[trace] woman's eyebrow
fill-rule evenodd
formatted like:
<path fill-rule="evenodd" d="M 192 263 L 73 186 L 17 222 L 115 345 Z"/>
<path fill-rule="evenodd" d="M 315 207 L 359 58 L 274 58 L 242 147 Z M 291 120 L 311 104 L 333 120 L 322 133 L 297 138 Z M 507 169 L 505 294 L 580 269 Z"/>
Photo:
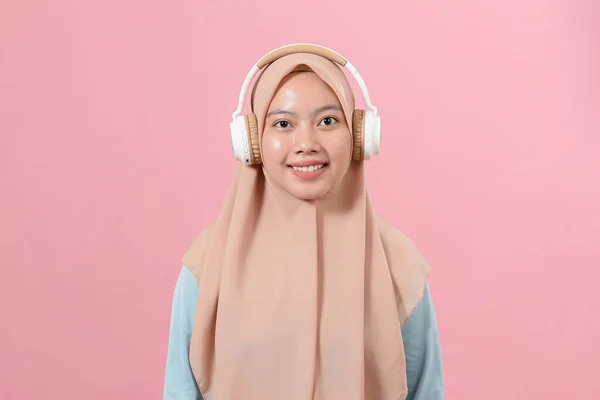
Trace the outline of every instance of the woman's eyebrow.
<path fill-rule="evenodd" d="M 294 117 L 295 117 L 299 116 L 295 113 L 291 111 L 282 109 L 276 109 L 271 111 L 267 114 L 267 118 L 276 115 L 290 115 Z"/>
<path fill-rule="evenodd" d="M 315 115 L 321 113 L 325 111 L 342 111 L 341 106 L 334 104 L 329 104 L 320 107 L 316 109 L 313 113 Z M 266 117 L 268 118 L 277 115 L 289 115 L 297 118 L 298 114 L 292 111 L 283 109 L 276 109 L 269 112 Z"/>
<path fill-rule="evenodd" d="M 342 110 L 340 106 L 336 104 L 327 104 L 329 105 L 325 105 L 318 108 L 314 111 L 314 114 L 318 114 L 323 112 L 326 111 L 339 111 L 341 112 Z"/>

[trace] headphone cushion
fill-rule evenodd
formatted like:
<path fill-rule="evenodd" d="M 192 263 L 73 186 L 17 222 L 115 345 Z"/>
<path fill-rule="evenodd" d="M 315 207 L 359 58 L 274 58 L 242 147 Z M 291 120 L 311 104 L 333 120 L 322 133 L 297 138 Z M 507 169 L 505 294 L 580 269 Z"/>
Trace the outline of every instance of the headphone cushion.
<path fill-rule="evenodd" d="M 256 115 L 252 113 L 245 115 L 245 119 L 246 131 L 248 136 L 248 140 L 250 147 L 250 152 L 251 162 L 254 166 L 262 163 L 258 131 L 258 123 Z"/>
<path fill-rule="evenodd" d="M 365 111 L 360 109 L 356 109 L 353 111 L 352 126 L 353 147 L 352 152 L 352 160 L 359 161 L 363 160 L 364 156 L 365 130 Z"/>

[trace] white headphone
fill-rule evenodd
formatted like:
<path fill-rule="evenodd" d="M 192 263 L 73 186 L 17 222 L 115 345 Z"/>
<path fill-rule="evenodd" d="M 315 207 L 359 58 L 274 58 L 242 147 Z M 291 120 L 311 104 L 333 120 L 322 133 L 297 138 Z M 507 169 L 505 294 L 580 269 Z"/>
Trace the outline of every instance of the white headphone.
<path fill-rule="evenodd" d="M 231 141 L 236 160 L 248 165 L 261 164 L 260 149 L 256 116 L 252 114 L 241 115 L 243 108 L 245 97 L 251 82 L 256 74 L 263 68 L 278 59 L 287 55 L 297 53 L 308 53 L 324 57 L 348 69 L 358 84 L 368 110 L 354 110 L 353 119 L 353 160 L 370 160 L 379 153 L 381 144 L 381 131 L 380 118 L 377 114 L 377 108 L 371 103 L 366 85 L 359 73 L 352 64 L 336 52 L 325 47 L 312 44 L 299 43 L 280 47 L 266 54 L 249 72 L 242 86 L 237 109 L 232 115 L 232 122 L 230 123 Z"/>

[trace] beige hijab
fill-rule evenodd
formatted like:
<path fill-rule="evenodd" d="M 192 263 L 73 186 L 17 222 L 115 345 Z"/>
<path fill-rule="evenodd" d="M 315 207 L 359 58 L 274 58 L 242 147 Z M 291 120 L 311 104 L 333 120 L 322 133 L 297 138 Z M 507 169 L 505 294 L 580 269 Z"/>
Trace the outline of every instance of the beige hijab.
<path fill-rule="evenodd" d="M 352 162 L 349 171 L 338 187 L 323 199 L 309 202 L 295 198 L 275 185 L 264 168 L 240 166 L 216 220 L 200 234 L 182 260 L 198 280 L 199 292 L 190 352 L 190 361 L 195 378 L 205 400 L 371 400 L 404 399 L 407 393 L 406 373 L 401 328 L 422 296 L 429 267 L 409 240 L 402 233 L 375 217 L 367 193 L 362 162 Z M 261 134 L 270 102 L 283 78 L 300 65 L 308 66 L 335 91 L 345 113 L 347 123 L 351 125 L 354 102 L 351 88 L 342 70 L 331 61 L 311 54 L 293 54 L 275 61 L 265 69 L 256 84 L 253 96 L 253 110 L 257 117 Z"/>

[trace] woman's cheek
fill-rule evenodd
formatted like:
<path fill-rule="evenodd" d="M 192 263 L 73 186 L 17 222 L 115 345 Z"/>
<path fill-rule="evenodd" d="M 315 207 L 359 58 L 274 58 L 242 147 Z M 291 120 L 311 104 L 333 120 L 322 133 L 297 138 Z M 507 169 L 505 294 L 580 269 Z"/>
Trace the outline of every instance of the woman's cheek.
<path fill-rule="evenodd" d="M 277 156 L 281 155 L 284 151 L 283 148 L 284 146 L 282 140 L 279 138 L 271 138 L 269 141 L 269 149 L 273 154 Z"/>
<path fill-rule="evenodd" d="M 263 148 L 263 153 L 266 162 L 270 164 L 279 163 L 285 161 L 286 155 L 285 148 L 285 144 L 281 138 L 267 136 L 264 139 L 262 144 Z"/>
<path fill-rule="evenodd" d="M 282 145 L 281 140 L 277 139 L 274 139 L 272 145 L 273 151 L 276 153 L 280 153 L 282 148 Z"/>

